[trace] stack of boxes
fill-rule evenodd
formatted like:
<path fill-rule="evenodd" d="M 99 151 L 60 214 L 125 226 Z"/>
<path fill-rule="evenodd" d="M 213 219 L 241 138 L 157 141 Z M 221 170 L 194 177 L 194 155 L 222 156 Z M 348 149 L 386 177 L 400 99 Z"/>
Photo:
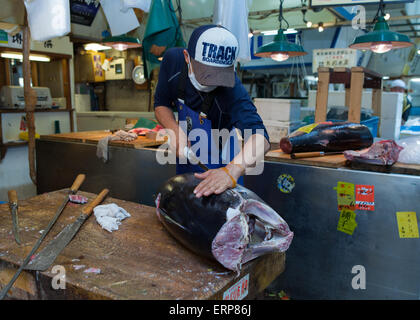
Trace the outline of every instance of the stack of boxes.
<path fill-rule="evenodd" d="M 288 135 L 300 127 L 301 123 L 300 118 L 300 111 L 301 101 L 296 99 L 279 99 L 259 98 L 255 98 L 254 101 L 258 113 L 262 119 L 270 138 L 270 143 L 279 143 L 281 138 Z"/>
<path fill-rule="evenodd" d="M 399 138 L 401 125 L 403 104 L 403 93 L 395 92 L 383 92 L 382 95 L 381 113 L 380 122 L 380 137 L 383 139 L 391 139 L 398 140 Z"/>

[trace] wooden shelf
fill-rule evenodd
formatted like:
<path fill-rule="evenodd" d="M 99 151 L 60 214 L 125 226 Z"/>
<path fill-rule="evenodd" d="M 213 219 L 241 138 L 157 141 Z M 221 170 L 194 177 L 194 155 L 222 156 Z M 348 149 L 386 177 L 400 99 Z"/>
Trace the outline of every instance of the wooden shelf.
<path fill-rule="evenodd" d="M 35 109 L 34 113 L 35 112 L 68 112 L 76 110 L 74 109 L 58 109 L 47 108 L 43 109 Z M 12 109 L 0 108 L 0 113 L 26 113 L 25 109 Z"/>
<path fill-rule="evenodd" d="M 8 147 L 20 146 L 27 145 L 28 143 L 28 141 L 15 141 L 13 142 L 9 142 L 2 144 L 3 146 Z"/>

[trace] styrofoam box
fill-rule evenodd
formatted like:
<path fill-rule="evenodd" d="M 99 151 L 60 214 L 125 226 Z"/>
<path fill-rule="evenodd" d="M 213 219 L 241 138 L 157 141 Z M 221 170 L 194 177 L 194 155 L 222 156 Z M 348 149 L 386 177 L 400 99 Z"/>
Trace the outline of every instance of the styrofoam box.
<path fill-rule="evenodd" d="M 84 112 L 91 111 L 91 106 L 90 95 L 86 94 L 75 94 L 75 106 L 76 112 Z"/>
<path fill-rule="evenodd" d="M 255 98 L 254 101 L 258 113 L 263 120 L 286 121 L 298 121 L 300 118 L 300 109 L 301 101 L 296 99 L 282 99 L 260 98 Z"/>
<path fill-rule="evenodd" d="M 382 119 L 380 123 L 380 137 L 384 139 L 392 139 L 396 140 L 399 139 L 401 124 L 401 119 Z"/>
<path fill-rule="evenodd" d="M 297 121 L 289 122 L 285 121 L 263 120 L 264 126 L 266 127 L 270 140 L 271 143 L 279 143 L 282 137 L 284 137 L 288 135 L 292 132 L 299 128 L 301 124 L 301 121 Z"/>
<path fill-rule="evenodd" d="M 383 92 L 382 96 L 381 111 L 381 121 L 387 119 L 397 119 L 401 120 L 402 116 L 403 102 L 403 93 L 395 92 Z"/>

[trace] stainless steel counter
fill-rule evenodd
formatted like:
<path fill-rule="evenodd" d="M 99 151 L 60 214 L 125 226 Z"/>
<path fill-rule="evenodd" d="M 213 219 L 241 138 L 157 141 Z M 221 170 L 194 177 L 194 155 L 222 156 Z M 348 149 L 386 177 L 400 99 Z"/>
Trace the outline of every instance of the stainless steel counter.
<path fill-rule="evenodd" d="M 294 299 L 420 299 L 420 238 L 400 238 L 396 215 L 396 212 L 406 211 L 420 213 L 420 176 L 391 174 L 341 169 L 324 168 L 275 162 L 266 162 L 262 176 L 249 176 L 245 181 L 246 186 L 257 193 L 285 219 L 295 235 L 286 257 L 286 271 L 270 287 L 276 290 L 284 290 Z M 375 211 L 355 210 L 357 226 L 352 235 L 347 234 L 337 230 L 340 213 L 337 207 L 337 192 L 334 188 L 338 181 L 362 185 L 374 185 L 375 203 Z M 295 185 L 290 193 L 281 192 L 277 186 L 277 178 L 283 174 L 290 175 L 294 180 Z M 353 278 L 360 276 L 359 272 L 353 274 L 352 269 L 356 266 L 363 266 L 365 271 L 366 289 L 353 289 L 352 284 Z"/>
<path fill-rule="evenodd" d="M 246 176 L 245 186 L 257 193 L 287 221 L 295 235 L 293 242 L 286 255 L 286 271 L 269 287 L 277 291 L 284 290 L 294 299 L 420 299 L 420 238 L 400 238 L 396 216 L 396 212 L 405 211 L 420 213 L 420 176 L 372 172 L 337 168 L 325 168 L 280 162 L 266 161 L 263 174 L 258 176 Z M 154 195 L 160 184 L 175 174 L 175 165 L 160 166 L 156 161 L 154 149 L 133 149 L 109 146 L 109 163 L 104 163 L 96 157 L 96 145 L 72 142 L 58 142 L 38 140 L 36 145 L 38 194 L 69 187 L 78 173 L 86 173 L 86 179 L 80 190 L 97 193 L 105 187 L 110 189 L 110 196 L 116 198 L 154 206 Z M 375 211 L 355 211 L 357 226 L 352 236 L 337 230 L 340 213 L 337 208 L 337 193 L 334 189 L 339 181 L 375 187 Z M 351 283 L 357 275 L 351 272 L 354 266 L 362 266 L 366 273 L 366 289 L 354 289 Z M 278 177 L 284 174 L 293 177 L 294 187 L 289 194 L 278 189 Z"/>

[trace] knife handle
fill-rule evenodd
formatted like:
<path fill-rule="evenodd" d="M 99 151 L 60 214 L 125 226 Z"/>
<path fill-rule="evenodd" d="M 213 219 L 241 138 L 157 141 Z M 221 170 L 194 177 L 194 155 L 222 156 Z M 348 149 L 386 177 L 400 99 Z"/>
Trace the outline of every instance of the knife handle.
<path fill-rule="evenodd" d="M 81 185 L 84 181 L 86 176 L 85 174 L 79 174 L 76 178 L 73 184 L 70 189 L 71 193 L 73 193 L 73 194 L 77 192 Z"/>
<path fill-rule="evenodd" d="M 292 159 L 304 158 L 315 157 L 319 157 L 324 155 L 324 153 L 322 152 L 304 152 L 300 153 L 292 153 L 291 156 Z"/>
<path fill-rule="evenodd" d="M 101 192 L 92 202 L 82 209 L 83 214 L 87 215 L 89 217 L 92 212 L 94 207 L 95 207 L 101 203 L 107 195 L 109 191 L 108 189 L 103 189 Z"/>
<path fill-rule="evenodd" d="M 12 204 L 16 204 L 17 206 L 18 200 L 17 194 L 16 190 L 10 190 L 8 191 L 8 195 L 9 203 Z"/>

